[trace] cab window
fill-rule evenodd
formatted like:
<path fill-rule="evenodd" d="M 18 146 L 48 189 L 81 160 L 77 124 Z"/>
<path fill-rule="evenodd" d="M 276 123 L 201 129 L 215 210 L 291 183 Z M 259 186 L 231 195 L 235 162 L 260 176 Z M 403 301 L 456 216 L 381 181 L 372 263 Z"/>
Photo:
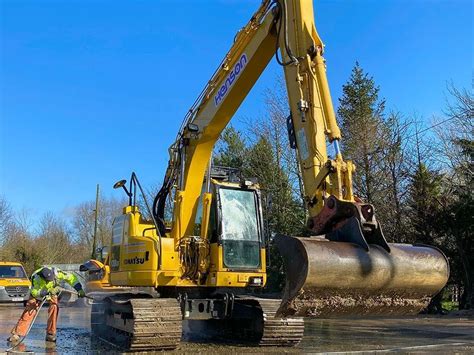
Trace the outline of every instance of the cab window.
<path fill-rule="evenodd" d="M 219 194 L 222 218 L 221 223 L 221 238 L 224 254 L 224 263 L 226 267 L 246 269 L 255 268 L 260 265 L 260 245 L 259 222 L 258 218 L 256 196 L 254 191 L 235 189 L 220 188 Z"/>

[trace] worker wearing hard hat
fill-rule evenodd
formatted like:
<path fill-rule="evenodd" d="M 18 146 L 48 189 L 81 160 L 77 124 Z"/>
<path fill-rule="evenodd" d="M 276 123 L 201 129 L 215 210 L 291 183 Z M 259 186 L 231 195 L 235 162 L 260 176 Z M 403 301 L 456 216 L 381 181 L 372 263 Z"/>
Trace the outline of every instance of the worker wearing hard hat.
<path fill-rule="evenodd" d="M 76 290 L 79 297 L 84 297 L 85 293 L 81 285 L 76 276 L 72 273 L 66 273 L 57 268 L 43 267 L 34 272 L 31 277 L 32 285 L 30 297 L 22 314 L 16 325 L 11 331 L 11 335 L 8 339 L 9 342 L 16 343 L 20 341 L 20 339 L 26 335 L 35 316 L 43 300 L 47 300 L 49 304 L 46 341 L 56 342 L 56 332 L 58 313 L 58 297 L 61 292 L 60 282 L 64 281 L 71 285 Z"/>

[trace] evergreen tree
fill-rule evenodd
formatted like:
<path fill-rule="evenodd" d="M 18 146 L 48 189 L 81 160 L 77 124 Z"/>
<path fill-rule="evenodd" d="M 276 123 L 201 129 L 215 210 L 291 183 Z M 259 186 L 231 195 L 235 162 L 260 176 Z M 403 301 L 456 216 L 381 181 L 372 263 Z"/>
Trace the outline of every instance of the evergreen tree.
<path fill-rule="evenodd" d="M 458 158 L 459 163 L 455 168 L 451 177 L 444 183 L 449 189 L 440 202 L 442 206 L 436 218 L 438 231 L 445 236 L 444 242 L 441 247 L 450 260 L 451 278 L 454 282 L 463 286 L 463 291 L 459 305 L 460 309 L 474 309 L 474 236 L 474 202 L 472 190 L 474 183 L 474 141 L 469 139 L 454 139 L 452 143 L 459 148 Z"/>
<path fill-rule="evenodd" d="M 391 113 L 386 119 L 384 115 L 385 101 L 379 97 L 380 88 L 376 84 L 373 78 L 364 72 L 357 61 L 348 81 L 343 87 L 343 94 L 339 101 L 339 106 L 337 111 L 339 124 L 342 131 L 342 145 L 344 157 L 348 160 L 352 160 L 356 168 L 353 178 L 354 193 L 365 202 L 373 204 L 379 221 L 388 240 L 398 242 L 403 241 L 400 232 L 400 226 L 404 222 L 403 197 L 406 186 L 406 177 L 403 148 L 405 144 L 407 125 L 398 113 Z"/>
<path fill-rule="evenodd" d="M 470 309 L 474 309 L 474 222 L 474 202 L 472 188 L 474 185 L 474 141 L 469 139 L 459 139 L 454 142 L 459 146 L 464 157 L 463 161 L 457 168 L 459 180 L 453 194 L 456 198 L 456 202 L 451 210 L 454 214 L 454 218 L 448 220 L 456 222 L 451 224 L 451 231 L 457 248 L 463 271 L 463 279 L 464 291 L 461 301 L 461 308 Z"/>
<path fill-rule="evenodd" d="M 458 89 L 452 83 L 448 83 L 447 88 L 448 93 L 447 104 L 444 111 L 446 118 L 436 127 L 439 140 L 436 145 L 432 147 L 439 160 L 445 164 L 446 178 L 443 183 L 445 193 L 440 201 L 443 207 L 437 219 L 440 231 L 446 236 L 445 241 L 442 247 L 451 260 L 451 282 L 461 286 L 462 294 L 459 306 L 463 309 L 474 309 L 474 222 L 474 206 L 472 185 L 474 185 L 474 100 L 472 90 L 464 88 Z"/>
<path fill-rule="evenodd" d="M 241 169 L 243 166 L 246 158 L 247 150 L 246 144 L 240 132 L 236 130 L 233 126 L 228 126 L 222 133 L 215 149 L 215 153 L 213 159 L 213 164 L 219 166 Z"/>
<path fill-rule="evenodd" d="M 384 146 L 382 126 L 385 101 L 379 98 L 379 87 L 375 84 L 374 79 L 364 72 L 360 65 L 356 62 L 348 82 L 343 87 L 343 96 L 339 99 L 338 118 L 343 134 L 342 144 L 346 158 L 352 160 L 356 167 L 356 173 L 353 178 L 355 193 L 366 202 L 375 204 L 380 201 L 382 193 L 381 188 L 383 184 L 383 175 L 381 171 L 381 165 Z"/>
<path fill-rule="evenodd" d="M 245 176 L 252 176 L 257 178 L 262 191 L 262 195 L 267 202 L 263 207 L 267 238 L 270 238 L 276 234 L 299 235 L 301 228 L 300 220 L 304 220 L 304 210 L 302 205 L 293 192 L 288 174 L 280 164 L 276 151 L 270 142 L 269 138 L 261 135 L 257 142 L 249 148 L 245 170 Z M 268 278 L 267 289 L 274 291 L 279 291 L 283 288 L 284 282 L 284 277 L 283 260 L 276 247 L 272 246 L 270 250 L 270 259 L 268 271 Z"/>
<path fill-rule="evenodd" d="M 241 169 L 243 177 L 256 178 L 261 190 L 265 232 L 267 240 L 271 239 L 276 234 L 299 235 L 301 230 L 301 221 L 304 221 L 304 210 L 299 198 L 294 192 L 289 176 L 279 155 L 279 150 L 275 145 L 275 139 L 271 135 L 271 130 L 265 130 L 260 134 L 255 133 L 255 142 L 247 146 L 240 132 L 229 126 L 223 133 L 217 147 L 213 164 Z M 267 290 L 278 291 L 282 289 L 284 282 L 283 260 L 275 247 L 270 247 Z"/>
<path fill-rule="evenodd" d="M 410 221 L 410 234 L 413 242 L 434 245 L 438 244 L 437 236 L 438 236 L 436 221 L 436 217 L 439 212 L 440 208 L 441 189 L 442 175 L 429 169 L 423 162 L 420 162 L 418 167 L 412 175 L 410 180 L 408 202 L 408 210 Z"/>
<path fill-rule="evenodd" d="M 246 176 L 251 176 L 257 178 L 263 194 L 269 202 L 269 208 L 265 208 L 265 212 L 269 231 L 272 234 L 293 234 L 298 233 L 299 223 L 301 216 L 298 216 L 298 202 L 295 198 L 289 179 L 287 172 L 279 165 L 277 157 L 268 138 L 261 136 L 254 145 L 249 148 L 247 160 L 244 171 Z"/>

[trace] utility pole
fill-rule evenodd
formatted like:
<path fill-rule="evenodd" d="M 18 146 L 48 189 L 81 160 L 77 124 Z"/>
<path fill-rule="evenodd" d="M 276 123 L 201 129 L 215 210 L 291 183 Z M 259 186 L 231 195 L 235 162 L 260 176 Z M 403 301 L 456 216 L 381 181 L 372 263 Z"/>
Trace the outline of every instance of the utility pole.
<path fill-rule="evenodd" d="M 94 229 L 93 240 L 92 251 L 91 255 L 92 259 L 96 259 L 97 238 L 98 219 L 99 201 L 99 184 L 97 184 L 96 191 L 96 196 L 95 211 L 94 209 L 95 214 Z"/>

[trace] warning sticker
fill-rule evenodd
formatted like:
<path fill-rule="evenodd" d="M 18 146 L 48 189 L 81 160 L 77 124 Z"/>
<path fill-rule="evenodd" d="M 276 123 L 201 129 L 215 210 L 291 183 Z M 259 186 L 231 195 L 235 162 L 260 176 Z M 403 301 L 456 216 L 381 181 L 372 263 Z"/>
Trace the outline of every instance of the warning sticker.
<path fill-rule="evenodd" d="M 297 136 L 297 145 L 299 149 L 300 159 L 305 160 L 309 157 L 309 153 L 306 136 L 303 128 L 302 128 L 298 131 Z"/>

